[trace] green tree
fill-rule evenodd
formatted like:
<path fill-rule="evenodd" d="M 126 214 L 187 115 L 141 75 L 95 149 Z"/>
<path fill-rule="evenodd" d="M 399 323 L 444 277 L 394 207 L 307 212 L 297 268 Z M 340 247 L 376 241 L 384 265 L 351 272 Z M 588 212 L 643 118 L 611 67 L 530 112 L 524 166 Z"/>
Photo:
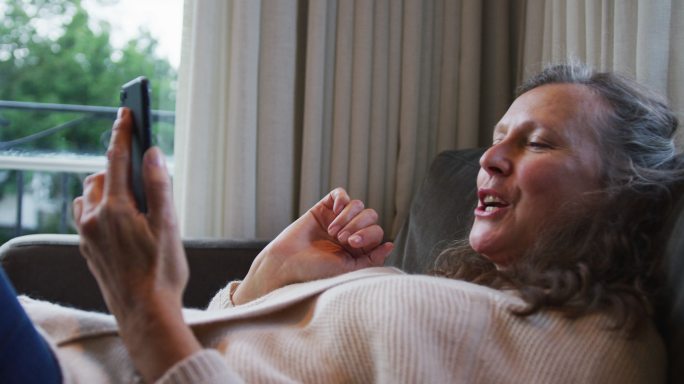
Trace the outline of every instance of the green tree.
<path fill-rule="evenodd" d="M 96 31 L 92 30 L 90 17 L 79 0 L 6 0 L 0 28 L 0 99 L 7 100 L 114 107 L 118 105 L 118 91 L 122 83 L 142 74 L 152 78 L 152 109 L 173 110 L 175 102 L 175 90 L 176 72 L 167 60 L 160 58 L 156 53 L 158 42 L 148 31 L 141 30 L 138 37 L 129 41 L 122 49 L 116 50 L 110 43 L 111 27 L 102 20 Z M 58 133 L 21 145 L 14 149 L 98 154 L 103 151 L 102 136 L 111 126 L 111 119 L 86 119 Z M 14 140 L 80 118 L 80 114 L 9 110 L 0 110 L 0 142 Z M 172 150 L 172 124 L 156 124 L 154 128 L 164 139 L 159 142 L 167 153 Z M 49 28 L 49 33 L 41 32 L 41 26 Z"/>
<path fill-rule="evenodd" d="M 119 105 L 119 86 L 141 74 L 152 78 L 152 109 L 173 110 L 175 103 L 176 70 L 168 62 L 157 54 L 158 41 L 147 30 L 140 30 L 138 36 L 119 48 L 111 46 L 111 27 L 104 20 L 95 25 L 80 0 L 3 0 L 0 4 L 0 100 L 114 107 Z M 73 125 L 42 138 L 10 147 L 10 151 L 31 152 L 64 152 L 86 154 L 103 154 L 106 144 L 102 139 L 111 127 L 113 117 L 79 119 L 84 115 L 77 114 L 5 109 L 0 108 L 0 150 L 8 150 L 6 143 L 74 121 Z M 153 127 L 157 143 L 167 153 L 171 153 L 173 146 L 173 123 L 155 123 Z M 0 171 L 0 196 L 16 190 L 16 172 Z M 57 202 L 64 187 L 59 174 L 52 174 L 50 196 Z M 38 232 L 56 232 L 59 215 L 42 218 L 44 224 Z M 72 196 L 80 193 L 79 175 L 71 175 L 66 186 Z M 12 228 L 0 228 L 0 244 L 14 235 Z M 29 184 L 34 173 L 26 171 L 24 184 Z M 98 0 L 104 5 L 117 0 Z"/>

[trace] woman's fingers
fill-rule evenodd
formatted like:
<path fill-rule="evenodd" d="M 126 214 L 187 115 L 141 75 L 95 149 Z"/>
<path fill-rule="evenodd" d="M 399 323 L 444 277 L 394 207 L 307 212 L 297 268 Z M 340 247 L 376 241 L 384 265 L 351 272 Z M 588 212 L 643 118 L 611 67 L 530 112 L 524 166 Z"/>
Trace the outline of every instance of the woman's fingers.
<path fill-rule="evenodd" d="M 335 235 L 341 243 L 346 243 L 351 236 L 364 228 L 375 225 L 378 219 L 378 216 L 375 210 L 369 208 L 364 210 L 362 203 L 355 204 L 356 201 L 352 201 L 348 206 L 336 219 L 333 223 L 341 227 L 337 234 Z M 382 238 L 382 230 L 378 225 L 377 229 L 379 230 Z M 359 240 L 353 240 L 357 242 Z"/>
<path fill-rule="evenodd" d="M 368 258 L 370 266 L 382 266 L 386 258 L 390 254 L 394 247 L 393 243 L 387 242 L 372 250 L 369 254 Z"/>
<path fill-rule="evenodd" d="M 329 195 L 333 200 L 332 210 L 334 214 L 339 214 L 346 206 L 350 202 L 350 198 L 346 190 L 340 187 L 338 187 L 332 191 Z"/>
<path fill-rule="evenodd" d="M 117 119 L 113 126 L 111 139 L 107 153 L 108 160 L 106 173 L 107 173 L 104 189 L 107 196 L 117 197 L 130 196 L 130 189 L 129 185 L 130 181 L 130 152 L 132 128 L 132 123 L 130 111 L 125 108 L 120 108 L 118 114 Z"/>
<path fill-rule="evenodd" d="M 344 188 L 338 187 L 333 190 L 324 197 L 313 207 L 314 209 L 322 205 L 322 206 L 331 211 L 333 215 L 338 214 L 347 205 L 350 200 L 349 196 Z"/>
<path fill-rule="evenodd" d="M 335 237 L 340 244 L 353 248 L 365 253 L 378 247 L 382 242 L 384 238 L 384 232 L 381 227 L 377 225 L 378 217 L 376 210 L 365 208 L 362 200 L 350 200 L 349 196 L 343 188 L 337 188 L 332 191 L 324 198 L 320 202 L 328 211 L 324 216 L 332 220 L 328 226 L 327 231 L 329 235 Z"/>
<path fill-rule="evenodd" d="M 346 267 L 350 270 L 357 270 L 363 268 L 383 266 L 386 258 L 390 253 L 394 247 L 392 242 L 387 242 L 377 246 L 372 250 L 350 260 Z"/>
<path fill-rule="evenodd" d="M 90 212 L 97 206 L 99 205 L 102 200 L 106 176 L 104 172 L 100 172 L 98 173 L 87 176 L 83 183 L 82 209 L 81 216 Z"/>
<path fill-rule="evenodd" d="M 367 226 L 351 233 L 346 239 L 346 243 L 353 248 L 363 250 L 370 250 L 382 243 L 384 236 L 384 232 L 380 226 L 376 224 Z"/>
<path fill-rule="evenodd" d="M 336 188 L 329 193 L 324 197 L 309 210 L 317 220 L 319 226 L 324 230 L 331 234 L 331 228 L 332 221 L 336 218 L 337 213 L 341 212 L 348 203 L 350 199 L 346 191 L 342 188 Z"/>
<path fill-rule="evenodd" d="M 360 213 L 364 211 L 364 205 L 362 201 L 358 200 L 351 200 L 334 219 L 328 227 L 328 232 L 330 236 L 337 237 L 339 241 L 345 242 L 347 237 L 352 233 L 344 230 L 352 220 Z"/>
<path fill-rule="evenodd" d="M 156 228 L 162 228 L 170 224 L 175 223 L 175 214 L 172 195 L 172 188 L 163 155 L 158 147 L 153 147 L 144 154 L 144 170 L 143 175 L 145 186 L 145 191 L 149 209 L 149 216 L 152 223 Z"/>
<path fill-rule="evenodd" d="M 81 220 L 81 218 L 83 211 L 83 196 L 78 196 L 73 200 L 72 205 L 72 210 L 73 220 L 77 228 Z"/>

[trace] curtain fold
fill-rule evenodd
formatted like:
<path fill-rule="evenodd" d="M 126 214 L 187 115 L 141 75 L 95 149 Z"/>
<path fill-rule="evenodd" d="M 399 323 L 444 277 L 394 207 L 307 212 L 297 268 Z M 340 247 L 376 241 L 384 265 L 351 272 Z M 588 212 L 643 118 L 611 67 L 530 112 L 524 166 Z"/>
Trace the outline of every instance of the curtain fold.
<path fill-rule="evenodd" d="M 225 2 L 221 1 L 186 2 L 183 55 L 177 104 L 178 118 L 175 145 L 176 170 L 174 188 L 181 220 L 181 231 L 189 236 L 217 237 L 232 234 L 237 237 L 256 237 L 256 197 L 258 81 L 259 45 L 261 27 L 256 23 L 246 23 L 242 20 L 258 20 L 260 16 L 260 1 Z"/>
<path fill-rule="evenodd" d="M 246 238 L 271 238 L 333 188 L 341 186 L 376 210 L 390 238 L 397 232 L 408 213 L 409 204 L 435 154 L 443 150 L 488 145 L 492 129 L 511 101 L 515 86 L 546 63 L 575 57 L 600 68 L 623 71 L 669 96 L 676 110 L 684 109 L 682 50 L 682 1 L 666 0 L 656 2 L 599 0 L 520 0 L 504 2 L 493 0 L 187 0 L 177 108 L 175 189 L 183 236 Z"/>
<path fill-rule="evenodd" d="M 684 101 L 682 97 L 684 86 L 684 69 L 682 49 L 684 45 L 684 29 L 682 20 L 684 16 L 684 2 L 676 0 L 644 1 L 582 0 L 573 1 L 557 0 L 527 0 L 525 19 L 523 65 L 527 76 L 538 71 L 544 64 L 572 59 L 577 59 L 602 70 L 609 70 L 625 74 L 648 86 L 668 98 L 673 109 L 682 117 L 684 112 Z M 684 144 L 680 129 L 678 143 Z"/>
<path fill-rule="evenodd" d="M 267 235 L 279 233 L 288 222 L 284 220 L 271 220 L 270 217 L 281 218 L 288 218 L 296 216 L 296 207 L 293 201 L 296 196 L 296 186 L 298 182 L 297 157 L 297 126 L 302 125 L 297 120 L 296 102 L 298 85 L 297 80 L 297 23 L 298 9 L 296 0 L 262 0 L 259 49 L 258 74 L 257 124 L 256 128 L 257 142 L 255 153 L 257 161 L 255 172 L 257 180 L 255 195 L 256 232 L 245 232 L 243 236 Z M 230 212 L 224 214 L 229 217 Z"/>
<path fill-rule="evenodd" d="M 516 72 L 509 59 L 496 56 L 493 48 L 483 47 L 483 38 L 508 51 L 509 29 L 488 24 L 506 21 L 509 15 L 490 5 L 486 15 L 481 0 L 403 0 L 351 1 L 321 0 L 202 1 L 188 0 L 178 102 L 175 188 L 184 236 L 251 238 L 271 238 L 333 188 L 341 186 L 379 212 L 381 224 L 394 235 L 408 212 L 409 203 L 433 157 L 442 149 L 483 145 L 489 141 L 489 126 L 482 128 L 483 115 L 488 126 L 510 101 L 510 85 L 496 91 L 482 90 L 482 78 L 492 85 Z M 483 95 L 500 100 L 482 102 Z M 485 51 L 494 60 L 483 62 Z"/>

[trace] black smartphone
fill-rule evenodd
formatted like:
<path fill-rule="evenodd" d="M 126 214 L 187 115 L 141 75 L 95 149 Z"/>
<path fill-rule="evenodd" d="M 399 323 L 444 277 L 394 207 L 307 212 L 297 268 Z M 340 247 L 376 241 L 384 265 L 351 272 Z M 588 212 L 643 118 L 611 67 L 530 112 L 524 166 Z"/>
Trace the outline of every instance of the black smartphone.
<path fill-rule="evenodd" d="M 142 172 L 142 161 L 144 153 L 151 147 L 151 124 L 150 101 L 150 87 L 148 79 L 141 76 L 123 85 L 120 94 L 121 106 L 129 108 L 132 114 L 133 120 L 133 128 L 131 146 L 131 163 L 132 185 L 133 193 L 138 209 L 143 213 L 147 212 L 147 207 L 143 185 Z"/>

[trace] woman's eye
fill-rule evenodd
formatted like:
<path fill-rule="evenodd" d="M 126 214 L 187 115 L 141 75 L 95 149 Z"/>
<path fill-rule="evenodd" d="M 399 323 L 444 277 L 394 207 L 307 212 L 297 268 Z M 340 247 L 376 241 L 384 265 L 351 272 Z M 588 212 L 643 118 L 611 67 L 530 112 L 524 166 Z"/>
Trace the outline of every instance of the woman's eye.
<path fill-rule="evenodd" d="M 547 149 L 552 147 L 550 145 L 543 142 L 537 141 L 530 141 L 528 142 L 528 146 L 529 146 L 536 149 Z"/>

